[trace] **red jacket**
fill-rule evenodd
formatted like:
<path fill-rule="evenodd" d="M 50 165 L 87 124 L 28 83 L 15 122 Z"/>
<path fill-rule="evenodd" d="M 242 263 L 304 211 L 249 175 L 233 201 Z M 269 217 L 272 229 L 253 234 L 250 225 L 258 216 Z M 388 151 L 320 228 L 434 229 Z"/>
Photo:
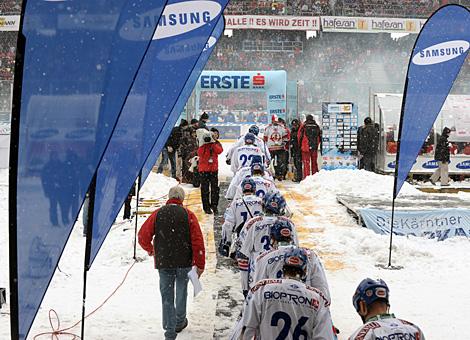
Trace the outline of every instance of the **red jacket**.
<path fill-rule="evenodd" d="M 318 128 L 319 133 L 315 142 L 316 146 L 314 149 L 312 149 L 307 136 L 305 127 L 306 123 L 302 123 L 297 133 L 298 142 L 301 149 L 301 152 L 307 153 L 308 152 L 316 151 L 318 150 L 318 146 L 321 145 L 321 130 L 319 126 L 315 124 Z"/>
<path fill-rule="evenodd" d="M 218 155 L 223 152 L 223 148 L 220 142 L 216 141 L 217 142 L 204 144 L 198 148 L 198 155 L 199 159 L 198 164 L 198 170 L 201 174 L 201 172 L 218 172 Z M 210 161 L 212 158 L 212 162 Z"/>
<path fill-rule="evenodd" d="M 193 258 L 193 265 L 196 265 L 199 269 L 204 269 L 205 265 L 205 250 L 203 237 L 198 220 L 194 213 L 185 208 L 188 214 L 189 223 Z M 138 239 L 139 245 L 151 255 L 154 255 L 153 239 L 155 230 L 156 215 L 157 215 L 159 209 L 157 209 L 144 223 L 138 233 Z M 182 201 L 175 199 L 169 199 L 166 204 L 177 204 L 182 206 Z"/>

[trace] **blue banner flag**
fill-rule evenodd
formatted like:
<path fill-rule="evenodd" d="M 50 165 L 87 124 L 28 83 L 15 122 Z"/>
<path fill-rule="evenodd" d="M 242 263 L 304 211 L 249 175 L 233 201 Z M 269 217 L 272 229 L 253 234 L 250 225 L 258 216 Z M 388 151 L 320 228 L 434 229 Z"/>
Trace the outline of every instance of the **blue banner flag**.
<path fill-rule="evenodd" d="M 142 169 L 142 173 L 141 186 L 142 186 L 150 173 L 158 158 L 168 138 L 192 92 L 195 86 L 197 81 L 205 66 L 217 42 L 222 35 L 225 27 L 224 17 L 221 17 L 199 59 L 183 89 L 172 111 L 152 149 Z"/>
<path fill-rule="evenodd" d="M 207 45 L 222 15 L 228 0 L 208 1 L 192 1 L 170 0 L 166 6 L 148 53 L 125 105 L 114 133 L 97 172 L 97 176 L 90 263 L 92 264 L 142 167 L 167 121 L 171 119 L 172 114 L 180 114 L 173 111 L 176 103 L 191 76 L 204 49 Z"/>
<path fill-rule="evenodd" d="M 147 51 L 166 1 L 156 0 L 116 0 L 108 2 L 89 0 L 55 1 L 29 0 L 23 4 L 22 23 L 19 35 L 17 65 L 22 66 L 16 69 L 10 164 L 11 171 L 10 182 L 10 228 L 15 231 L 15 237 L 10 236 L 10 270 L 12 293 L 11 333 L 13 338 L 26 339 L 77 217 L 84 198 L 138 70 Z"/>
<path fill-rule="evenodd" d="M 399 135 L 399 148 L 397 156 L 396 183 L 394 189 L 394 197 L 396 198 L 429 132 L 447 97 L 468 53 L 470 44 L 470 11 L 464 7 L 456 5 L 449 5 L 443 7 L 434 13 L 425 24 L 420 33 L 413 49 L 409 64 L 402 106 Z"/>

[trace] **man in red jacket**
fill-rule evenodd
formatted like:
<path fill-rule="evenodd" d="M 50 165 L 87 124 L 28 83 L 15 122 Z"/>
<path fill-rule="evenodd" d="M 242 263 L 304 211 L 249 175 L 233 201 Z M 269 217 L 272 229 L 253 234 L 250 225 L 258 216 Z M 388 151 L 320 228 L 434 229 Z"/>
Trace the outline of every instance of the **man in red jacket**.
<path fill-rule="evenodd" d="M 201 188 L 201 196 L 203 209 L 206 214 L 218 213 L 219 190 L 218 179 L 218 156 L 223 152 L 223 148 L 220 142 L 218 141 L 219 133 L 217 129 L 213 128 L 211 130 L 204 132 L 203 139 L 203 144 L 198 149 L 198 170 L 200 178 Z"/>
<path fill-rule="evenodd" d="M 188 274 L 192 267 L 196 265 L 196 271 L 200 277 L 203 273 L 205 265 L 205 252 L 203 236 L 197 218 L 193 212 L 183 207 L 184 191 L 180 186 L 171 187 L 166 205 L 155 211 L 144 223 L 138 233 L 138 240 L 141 247 L 154 257 L 156 270 L 158 268 L 160 279 L 160 290 L 162 301 L 162 325 L 165 332 L 165 339 L 176 339 L 176 335 L 184 329 L 188 324 L 186 313 Z M 175 303 L 175 282 L 176 284 L 176 306 Z"/>
<path fill-rule="evenodd" d="M 302 155 L 303 169 L 303 178 L 305 178 L 311 174 L 315 174 L 318 170 L 318 148 L 321 144 L 321 130 L 315 121 L 312 115 L 308 114 L 306 120 L 301 126 L 298 131 L 298 142 L 300 146 Z"/>

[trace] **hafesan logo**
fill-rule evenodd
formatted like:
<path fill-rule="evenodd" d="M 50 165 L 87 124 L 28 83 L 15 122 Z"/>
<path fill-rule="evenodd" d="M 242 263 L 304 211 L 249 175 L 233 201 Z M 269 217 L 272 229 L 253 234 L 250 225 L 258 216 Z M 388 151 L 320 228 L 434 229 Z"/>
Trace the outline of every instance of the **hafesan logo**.
<path fill-rule="evenodd" d="M 462 55 L 469 49 L 470 43 L 464 40 L 454 40 L 437 44 L 424 49 L 415 54 L 412 61 L 415 65 L 431 65 L 440 63 L 448 61 L 458 57 Z"/>
<path fill-rule="evenodd" d="M 221 5 L 214 1 L 189 1 L 167 5 L 160 19 L 159 25 L 156 31 L 153 39 L 161 39 L 186 33 L 205 25 L 217 17 L 221 13 L 222 9 Z"/>

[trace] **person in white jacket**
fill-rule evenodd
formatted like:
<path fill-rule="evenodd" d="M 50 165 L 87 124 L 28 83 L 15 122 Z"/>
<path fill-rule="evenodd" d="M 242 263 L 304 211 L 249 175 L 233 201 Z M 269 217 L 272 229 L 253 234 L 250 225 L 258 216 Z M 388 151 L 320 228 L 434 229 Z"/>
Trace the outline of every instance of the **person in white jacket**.
<path fill-rule="evenodd" d="M 255 140 L 253 144 L 254 145 L 260 148 L 263 153 L 264 154 L 267 165 L 269 165 L 271 158 L 270 152 L 265 143 L 264 140 L 259 137 L 259 130 L 258 126 L 254 125 L 252 125 L 249 129 L 248 133 L 251 133 L 255 136 Z M 239 147 L 245 145 L 245 138 L 246 134 L 245 134 L 238 139 L 228 151 L 226 155 L 226 161 L 229 166 L 231 163 L 233 152 Z"/>

